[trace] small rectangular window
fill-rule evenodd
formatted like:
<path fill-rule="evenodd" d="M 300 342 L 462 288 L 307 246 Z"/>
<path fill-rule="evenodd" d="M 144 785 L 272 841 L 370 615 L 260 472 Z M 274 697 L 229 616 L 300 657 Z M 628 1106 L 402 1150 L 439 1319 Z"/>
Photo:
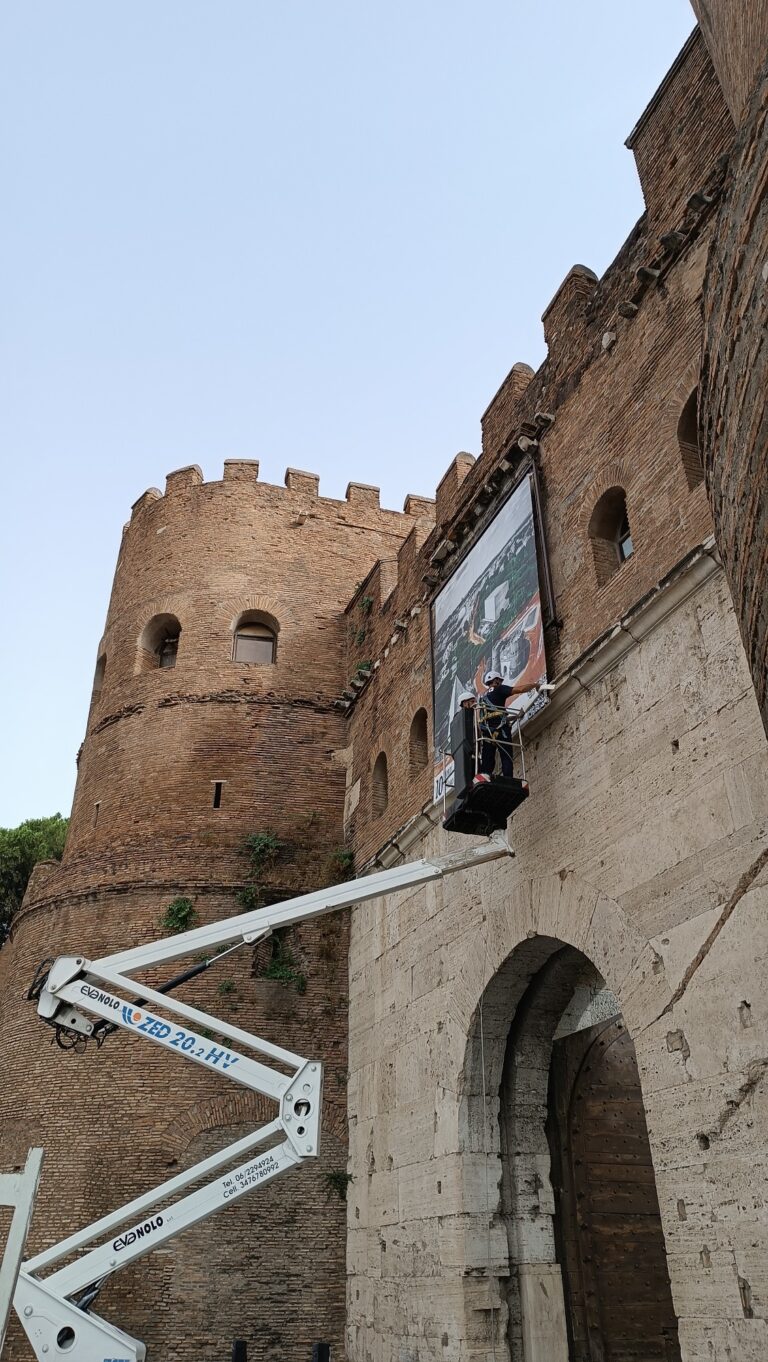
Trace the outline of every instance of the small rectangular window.
<path fill-rule="evenodd" d="M 95 828 L 97 825 L 99 816 L 100 808 L 100 801 L 97 801 L 94 806 L 93 827 Z"/>
<path fill-rule="evenodd" d="M 273 637 L 260 637 L 238 632 L 235 638 L 234 655 L 234 660 L 240 662 L 262 664 L 271 664 L 274 660 L 275 645 Z"/>
<path fill-rule="evenodd" d="M 223 785 L 223 781 L 214 781 L 213 804 L 213 808 L 217 809 L 221 807 Z"/>

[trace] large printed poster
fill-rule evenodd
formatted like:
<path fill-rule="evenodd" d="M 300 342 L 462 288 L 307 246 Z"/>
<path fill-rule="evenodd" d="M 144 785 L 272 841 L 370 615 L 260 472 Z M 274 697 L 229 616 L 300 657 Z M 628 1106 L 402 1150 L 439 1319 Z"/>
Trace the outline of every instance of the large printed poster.
<path fill-rule="evenodd" d="M 531 482 L 530 475 L 521 482 L 436 597 L 432 607 L 435 757 L 435 800 L 442 796 L 450 765 L 447 753 L 450 725 L 462 691 L 484 694 L 483 674 L 492 668 L 510 685 L 534 685 L 546 682 L 546 666 L 539 586 Z M 511 709 L 522 702 L 515 697 L 510 702 Z M 529 716 L 540 706 L 538 701 L 528 711 Z"/>

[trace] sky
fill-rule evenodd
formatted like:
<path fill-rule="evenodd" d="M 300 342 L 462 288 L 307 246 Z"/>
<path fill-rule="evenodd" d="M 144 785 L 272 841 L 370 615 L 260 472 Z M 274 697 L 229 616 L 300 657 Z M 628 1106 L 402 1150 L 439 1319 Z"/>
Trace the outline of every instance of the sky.
<path fill-rule="evenodd" d="M 262 480 L 281 484 L 288 465 L 320 473 L 321 494 L 342 497 L 350 479 L 382 486 L 382 504 L 399 510 L 408 491 L 430 495 L 457 450 L 479 451 L 480 416 L 513 363 L 543 360 L 542 312 L 574 262 L 604 272 L 644 207 L 633 159 L 623 142 L 694 25 L 688 0 L 608 0 L 185 0 L 6 0 L 0 9 L 0 174 L 5 193 L 0 225 L 0 581 L 3 596 L 0 827 L 69 809 L 121 529 L 136 498 L 174 468 L 197 462 L 208 479 L 220 478 L 224 458 L 259 458 Z"/>

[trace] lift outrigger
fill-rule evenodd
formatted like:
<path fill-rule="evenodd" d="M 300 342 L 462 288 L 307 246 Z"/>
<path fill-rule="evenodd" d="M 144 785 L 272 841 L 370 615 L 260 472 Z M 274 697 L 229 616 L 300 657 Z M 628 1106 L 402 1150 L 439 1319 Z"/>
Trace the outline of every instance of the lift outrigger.
<path fill-rule="evenodd" d="M 13 1303 L 38 1362 L 145 1362 L 146 1345 L 92 1312 L 92 1304 L 108 1277 L 250 1191 L 319 1154 L 323 1070 L 319 1061 L 302 1057 L 169 996 L 169 992 L 242 945 L 254 946 L 279 929 L 513 854 L 504 834 L 498 830 L 485 844 L 443 857 L 416 861 L 91 961 L 79 956 L 62 957 L 42 966 L 30 992 L 44 1021 L 51 1025 L 64 1048 L 102 1042 L 119 1029 L 171 1051 L 275 1102 L 274 1120 L 22 1263 Z M 202 951 L 212 955 L 157 989 L 138 982 L 135 974 Z M 177 1194 L 194 1184 L 203 1184 L 179 1198 Z"/>

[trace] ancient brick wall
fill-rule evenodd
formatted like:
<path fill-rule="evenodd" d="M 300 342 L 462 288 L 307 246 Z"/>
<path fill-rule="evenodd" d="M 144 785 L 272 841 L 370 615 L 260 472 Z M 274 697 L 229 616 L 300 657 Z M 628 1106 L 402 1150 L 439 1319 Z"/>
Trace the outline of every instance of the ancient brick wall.
<path fill-rule="evenodd" d="M 763 133 L 758 114 L 728 172 L 734 125 L 698 32 L 690 40 L 630 136 L 648 209 L 601 280 L 577 264 L 543 313 L 548 357 L 537 373 L 518 362 L 482 416 L 482 454 L 458 453 L 431 500 L 410 495 L 402 514 L 380 510 L 375 488 L 352 483 L 344 503 L 319 497 L 316 477 L 290 469 L 283 489 L 259 484 L 257 465 L 234 460 L 216 484 L 185 468 L 139 498 L 123 538 L 80 765 L 70 838 L 62 866 L 38 868 L 0 964 L 6 1046 L 0 1104 L 0 1161 L 20 1164 L 30 1142 L 45 1144 L 48 1163 L 32 1243 L 47 1244 L 264 1118 L 262 1105 L 117 1036 L 96 1056 L 61 1056 L 16 1005 L 40 958 L 69 950 L 99 954 L 160 933 L 162 908 L 177 895 L 191 896 L 201 921 L 231 914 L 247 874 L 243 838 L 273 828 L 285 849 L 263 880 L 269 899 L 312 888 L 334 877 L 345 836 L 358 862 L 447 849 L 445 835 L 432 829 L 430 600 L 509 493 L 524 459 L 537 461 L 554 594 L 546 658 L 560 691 L 530 733 L 531 799 L 513 821 L 518 860 L 353 914 L 349 983 L 346 920 L 304 926 L 290 944 L 307 986 L 303 996 L 263 976 L 264 959 L 246 954 L 186 995 L 283 1045 L 324 1059 L 326 1144 L 319 1164 L 244 1201 L 109 1284 L 99 1308 L 175 1362 L 226 1355 L 232 1338 L 246 1337 L 263 1358 L 304 1357 L 317 1337 L 343 1347 L 344 1208 L 327 1174 L 344 1172 L 348 988 L 351 996 L 348 1346 L 351 1359 L 494 1359 L 523 1346 L 504 1283 L 516 1267 L 495 1217 L 498 1168 L 493 1106 L 479 1108 L 468 1067 L 481 997 L 520 946 L 545 939 L 579 947 L 613 987 L 636 1041 L 685 1362 L 729 1355 L 752 1362 L 765 1356 L 764 1225 L 745 1178 L 765 1155 L 761 1090 L 768 1032 L 758 977 L 765 958 L 766 751 L 727 592 L 713 549 L 703 466 L 686 420 L 700 377 L 702 287 L 712 240 L 738 277 L 741 221 L 755 224 L 747 249 L 752 267 L 763 247 L 751 148 Z M 756 469 L 764 439 L 724 362 L 744 307 L 726 283 L 710 293 L 707 406 L 737 425 Z M 605 581 L 590 524 L 602 493 L 623 489 L 635 552 Z M 277 630 L 277 660 L 268 666 L 233 662 L 233 628 L 250 611 Z M 174 668 L 153 666 L 145 628 L 165 616 L 182 626 Z M 557 1264 L 533 1255 L 530 1280 L 551 1283 Z M 743 337 L 745 371 L 758 354 L 756 327 Z M 733 184 L 746 187 L 730 218 L 721 203 Z M 723 504 L 751 490 L 748 481 L 723 491 Z M 529 1219 L 545 1212 L 546 1180 Z M 27 1355 L 14 1335 L 8 1362 Z"/>
<path fill-rule="evenodd" d="M 701 292 L 716 203 L 721 193 L 732 126 L 699 34 L 693 36 L 633 132 L 648 210 L 601 281 L 582 265 L 573 267 L 543 315 L 549 355 L 537 374 L 517 363 L 482 417 L 482 456 L 458 455 L 438 489 L 435 527 L 418 551 L 414 536 L 364 584 L 350 612 L 359 618 L 361 598 L 369 602 L 362 650 L 373 667 L 350 711 L 354 756 L 348 779 L 356 797 L 347 803 L 348 823 L 360 860 L 369 856 L 431 797 L 427 773 L 414 777 L 407 760 L 407 731 L 414 711 L 424 705 L 430 715 L 429 604 L 438 586 L 500 505 L 514 478 L 514 462 L 532 451 L 539 468 L 543 502 L 543 526 L 549 550 L 557 626 L 546 631 L 549 677 L 562 675 L 577 657 L 712 531 L 701 461 L 682 452 L 678 427 L 684 408 L 700 381 Z M 614 485 L 624 490 L 635 553 L 601 586 L 589 526 L 597 499 Z M 388 754 L 390 795 L 387 812 L 375 816 L 371 774 L 379 752 Z"/>
<path fill-rule="evenodd" d="M 764 61 L 768 42 L 768 3 L 764 0 L 749 0 L 745 3 L 734 4 L 729 0 L 692 0 L 692 5 L 700 24 L 703 37 L 735 123 L 741 124 Z"/>
<path fill-rule="evenodd" d="M 201 923 L 241 911 L 236 895 L 249 877 L 244 838 L 271 828 L 283 843 L 282 854 L 261 880 L 268 901 L 338 879 L 344 793 L 345 717 L 333 704 L 344 682 L 344 606 L 375 560 L 396 549 L 420 518 L 379 509 L 377 489 L 352 483 L 343 502 L 318 496 L 317 477 L 289 469 L 284 489 L 257 482 L 258 464 L 228 462 L 222 482 L 204 483 L 196 467 L 170 474 L 164 496 L 152 489 L 139 498 L 123 537 L 79 770 L 70 834 L 62 866 L 39 866 L 1 958 L 4 1035 L 0 1163 L 13 1167 L 33 1141 L 46 1147 L 46 1166 L 31 1242 L 33 1248 L 52 1242 L 240 1134 L 244 1122 L 261 1123 L 275 1111 L 199 1069 L 118 1034 L 97 1054 L 63 1055 L 20 999 L 41 959 L 71 951 L 95 957 L 163 934 L 160 918 L 171 899 L 189 897 Z M 325 1142 L 318 1165 L 259 1192 L 115 1278 L 100 1298 L 99 1311 L 146 1342 L 163 1362 L 228 1358 L 233 1338 L 244 1338 L 257 1356 L 308 1358 L 318 1338 L 341 1346 L 344 1308 L 344 1208 L 336 1178 L 345 1169 L 346 980 L 347 922 L 343 916 L 296 929 L 289 944 L 306 992 L 262 976 L 269 949 L 243 950 L 180 995 L 292 1050 L 325 1061 Z M 233 662 L 233 628 L 245 611 L 255 611 L 278 630 L 275 664 Z M 182 627 L 174 667 L 160 668 L 147 646 L 146 625 L 156 616 L 174 617 Z M 8 1346 L 9 1360 L 28 1356 L 17 1332 Z"/>
<path fill-rule="evenodd" d="M 634 155 L 647 209 L 647 229 L 649 236 L 658 238 L 672 229 L 677 220 L 683 218 L 689 197 L 705 180 L 718 153 L 726 149 L 733 135 L 734 128 L 719 81 L 714 79 L 711 56 L 698 29 L 693 33 L 626 140 Z M 705 137 L 701 136 L 703 127 L 708 131 Z"/>
<path fill-rule="evenodd" d="M 768 4 L 731 5 L 710 1 L 698 4 L 706 39 L 739 127 L 709 258 L 704 294 L 705 325 L 702 387 L 699 420 L 716 535 L 726 569 L 764 723 L 768 732 L 768 461 L 768 366 L 765 347 L 768 301 Z"/>
<path fill-rule="evenodd" d="M 363 583 L 348 613 L 365 620 L 364 657 L 352 647 L 348 669 L 366 662 L 348 704 L 350 739 L 346 814 L 358 861 L 409 859 L 456 849 L 431 805 L 430 772 L 412 772 L 407 737 L 412 714 L 424 705 L 430 718 L 429 609 L 432 596 L 502 503 L 526 457 L 538 462 L 557 620 L 547 633 L 548 674 L 559 683 L 552 702 L 531 725 L 527 746 L 531 797 L 511 821 L 515 859 L 357 910 L 351 918 L 349 1110 L 352 1182 L 348 1213 L 348 1353 L 352 1359 L 452 1358 L 546 1362 L 568 1355 L 565 1335 L 553 1345 L 559 1272 L 554 1248 L 549 1160 L 528 1136 L 547 1113 L 525 1084 L 529 1053 L 519 1056 L 520 1143 L 503 1166 L 499 1130 L 499 1070 L 516 1007 L 532 975 L 531 954 L 574 946 L 592 962 L 614 992 L 636 1047 L 683 1362 L 730 1357 L 749 1362 L 765 1357 L 768 1323 L 762 1186 L 766 1175 L 765 1060 L 768 1030 L 760 983 L 767 956 L 768 755 L 727 585 L 715 552 L 702 463 L 687 421 L 700 377 L 702 286 L 734 128 L 699 34 L 686 47 L 631 135 L 648 209 L 601 281 L 582 265 L 573 268 L 543 316 L 549 354 L 538 374 L 517 363 L 484 414 L 481 456 L 458 455 L 438 490 L 435 527 L 420 546 L 409 540 Z M 591 514 L 601 494 L 623 488 L 635 552 L 603 583 L 590 531 Z M 381 752 L 387 756 L 388 802 L 382 809 L 373 778 Z M 505 1224 L 500 1188 L 514 1182 L 517 1213 Z M 546 1291 L 548 1328 L 532 1322 Z"/>

